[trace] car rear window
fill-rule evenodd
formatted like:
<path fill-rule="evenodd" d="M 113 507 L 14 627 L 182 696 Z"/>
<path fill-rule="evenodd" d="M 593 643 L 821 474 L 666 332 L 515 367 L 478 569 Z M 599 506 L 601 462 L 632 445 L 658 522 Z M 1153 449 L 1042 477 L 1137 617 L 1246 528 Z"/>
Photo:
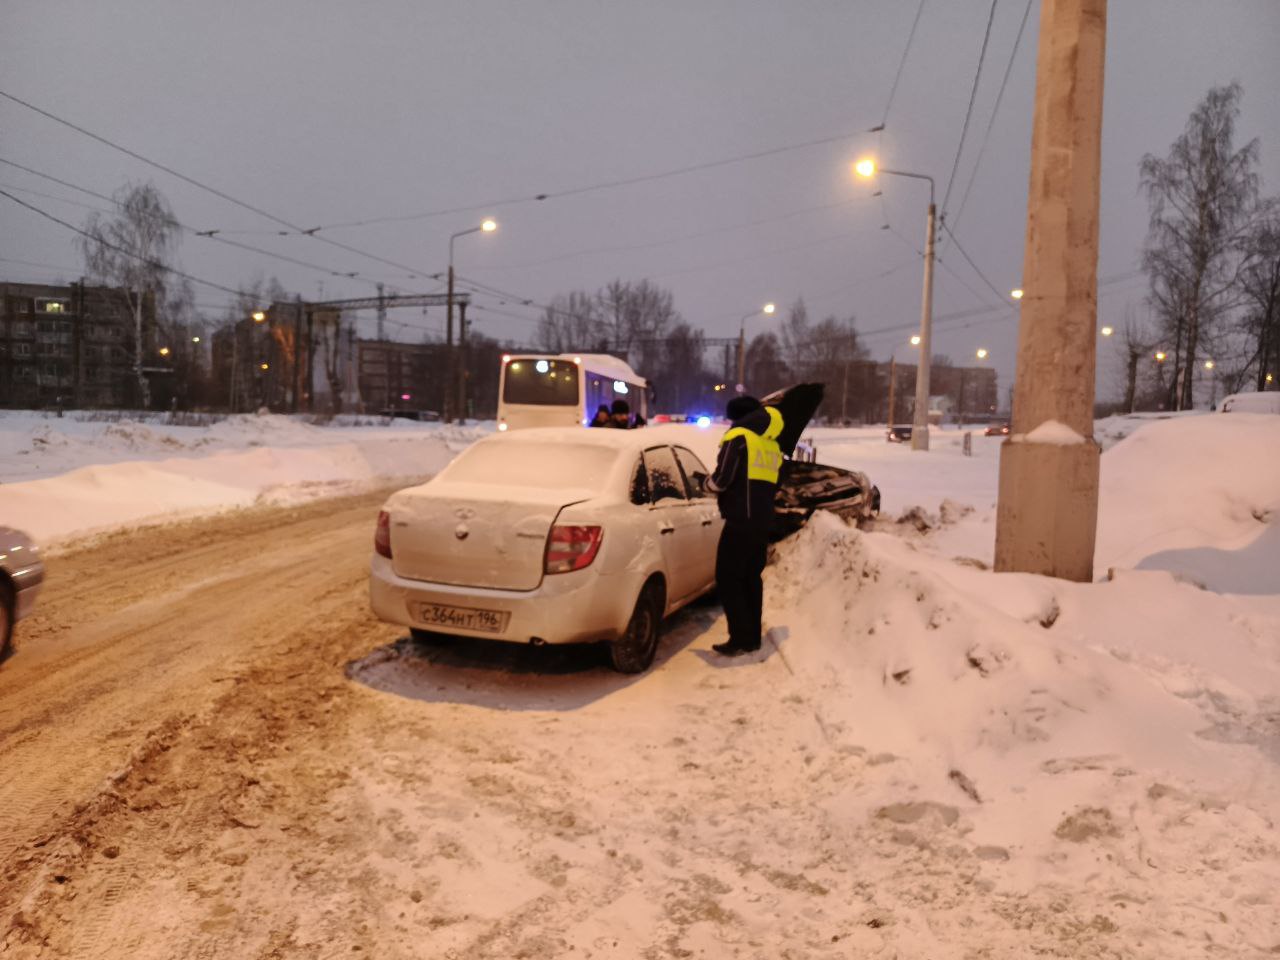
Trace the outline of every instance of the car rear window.
<path fill-rule="evenodd" d="M 503 390 L 503 402 L 510 404 L 551 405 L 577 405 L 579 401 L 578 384 L 578 366 L 570 361 L 534 358 L 510 360 L 506 367 Z"/>
<path fill-rule="evenodd" d="M 602 490 L 619 455 L 619 450 L 601 446 L 566 443 L 553 444 L 483 442 L 471 446 L 457 457 L 440 476 L 451 483 L 471 483 L 551 489 L 564 488 Z"/>

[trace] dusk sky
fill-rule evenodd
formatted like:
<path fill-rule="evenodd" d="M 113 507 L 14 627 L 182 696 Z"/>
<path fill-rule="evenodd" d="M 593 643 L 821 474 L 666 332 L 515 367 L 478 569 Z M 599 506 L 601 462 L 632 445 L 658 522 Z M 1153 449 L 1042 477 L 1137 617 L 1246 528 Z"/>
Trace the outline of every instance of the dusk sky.
<path fill-rule="evenodd" d="M 911 180 L 856 181 L 850 163 L 874 152 L 884 165 L 933 176 L 941 206 L 949 184 L 991 5 L 985 0 L 927 0 L 881 135 L 866 132 L 882 122 L 918 2 L 612 2 L 299 2 L 170 3 L 6 0 L 0 12 L 0 89 L 285 220 L 427 275 L 445 270 L 449 235 L 493 215 L 501 229 L 457 242 L 458 273 L 543 304 L 558 293 L 647 277 L 672 290 L 683 317 L 712 336 L 735 335 L 740 317 L 772 299 L 783 308 L 802 295 L 813 317 L 853 315 L 875 357 L 912 359 L 908 338 L 918 318 L 927 185 Z M 1146 279 L 1135 274 L 1149 214 L 1138 188 L 1138 162 L 1145 152 L 1164 154 L 1209 86 L 1239 80 L 1245 88 L 1238 144 L 1260 137 L 1263 191 L 1280 193 L 1278 0 L 1115 0 L 1109 10 L 1103 149 L 1099 323 L 1120 323 L 1127 309 L 1142 310 Z M 941 243 L 935 295 L 935 351 L 961 363 L 987 347 L 1005 393 L 1015 368 L 1016 312 L 1001 293 L 1018 285 L 1022 262 L 1039 3 L 1033 2 L 997 115 L 992 113 L 1027 3 L 999 0 L 969 128 L 946 208 L 948 222 L 995 292 L 949 241 Z M 339 277 L 187 235 L 178 254 L 184 270 L 232 288 L 270 274 L 303 298 L 362 296 L 379 280 L 400 291 L 437 290 L 437 283 L 303 235 L 278 236 L 279 225 L 130 158 L 9 100 L 0 100 L 0 158 L 107 195 L 128 181 L 154 181 L 184 224 L 358 277 Z M 39 281 L 77 278 L 80 260 L 70 232 L 0 197 L 0 279 Z M 76 225 L 102 202 L 1 163 L 0 187 Z M 473 316 L 481 333 L 530 343 L 540 311 L 482 296 Z M 441 333 L 443 310 L 394 312 L 403 339 Z M 768 156 L 593 191 L 590 187 L 803 144 Z M 1110 341 L 1100 343 L 1100 397 L 1116 392 L 1117 372 Z M 219 318 L 229 295 L 198 287 L 198 302 Z M 330 225 L 456 209 L 461 212 L 355 226 Z M 757 334 L 778 321 L 760 317 L 747 330 Z"/>

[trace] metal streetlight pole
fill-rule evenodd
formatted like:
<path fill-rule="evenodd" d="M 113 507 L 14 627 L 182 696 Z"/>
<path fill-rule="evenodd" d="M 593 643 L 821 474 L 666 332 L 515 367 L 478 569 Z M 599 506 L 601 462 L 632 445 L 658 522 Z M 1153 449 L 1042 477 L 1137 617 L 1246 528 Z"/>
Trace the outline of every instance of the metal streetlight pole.
<path fill-rule="evenodd" d="M 738 346 L 737 393 L 745 392 L 745 321 L 760 314 L 771 315 L 775 312 L 775 304 L 767 303 L 760 309 L 747 314 L 742 317 L 740 323 L 740 334 Z"/>
<path fill-rule="evenodd" d="M 465 380 L 458 377 L 458 366 L 453 343 L 453 323 L 455 294 L 454 243 L 457 238 L 479 232 L 492 232 L 498 227 L 494 219 L 486 219 L 479 225 L 450 235 L 447 283 L 447 313 L 446 336 L 447 369 L 444 402 L 444 418 L 446 422 L 453 422 L 455 404 L 461 412 L 465 406 L 465 401 L 459 398 L 465 397 Z M 464 333 L 460 328 L 459 333 L 459 346 L 463 343 Z M 464 414 L 458 413 L 459 419 Z"/>
<path fill-rule="evenodd" d="M 855 164 L 855 173 L 867 179 L 879 173 L 929 181 L 930 201 L 928 206 L 920 338 L 920 356 L 917 370 L 915 406 L 912 431 L 912 450 L 928 451 L 929 447 L 928 410 L 930 384 L 932 309 L 936 206 L 934 180 L 927 175 L 878 167 L 872 159 L 862 159 Z"/>

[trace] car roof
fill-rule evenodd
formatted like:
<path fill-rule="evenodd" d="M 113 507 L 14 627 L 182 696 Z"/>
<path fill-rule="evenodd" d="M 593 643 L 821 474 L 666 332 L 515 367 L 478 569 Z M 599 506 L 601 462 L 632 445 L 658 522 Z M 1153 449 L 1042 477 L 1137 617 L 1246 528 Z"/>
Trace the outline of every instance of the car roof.
<path fill-rule="evenodd" d="M 624 430 L 609 428 L 563 427 L 547 427 L 512 430 L 490 435 L 482 443 L 553 445 L 590 445 L 637 451 L 657 445 L 676 445 L 687 446 L 705 436 L 707 431 L 694 425 L 684 424 L 667 424 Z"/>

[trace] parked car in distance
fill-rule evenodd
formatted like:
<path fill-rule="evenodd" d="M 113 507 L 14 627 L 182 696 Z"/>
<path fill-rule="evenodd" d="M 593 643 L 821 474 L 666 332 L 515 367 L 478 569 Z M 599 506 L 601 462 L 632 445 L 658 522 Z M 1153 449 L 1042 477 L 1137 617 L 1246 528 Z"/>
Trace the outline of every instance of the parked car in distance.
<path fill-rule="evenodd" d="M 1224 413 L 1233 412 L 1280 414 L 1280 391 L 1269 391 L 1228 395 L 1222 400 L 1219 406 L 1219 411 Z"/>
<path fill-rule="evenodd" d="M 388 408 L 381 410 L 379 415 L 388 419 L 403 419 L 427 422 L 439 422 L 441 417 L 438 411 L 409 409 Z"/>
<path fill-rule="evenodd" d="M 39 549 L 29 536 L 12 528 L 0 525 L 0 660 L 10 652 L 15 624 L 31 612 L 44 577 L 44 566 L 39 553 Z"/>
<path fill-rule="evenodd" d="M 380 619 L 407 627 L 416 638 L 438 633 L 535 643 L 606 641 L 614 668 L 629 673 L 644 671 L 653 661 L 663 619 L 713 587 L 716 547 L 722 522 L 714 499 L 702 491 L 707 468 L 687 444 L 706 435 L 689 426 L 659 426 L 635 431 L 538 428 L 495 434 L 471 445 L 429 482 L 392 494 L 379 514 L 370 577 L 371 606 Z"/>
<path fill-rule="evenodd" d="M 889 443 L 897 443 L 910 442 L 912 435 L 912 425 L 889 427 L 886 433 L 886 438 Z"/>
<path fill-rule="evenodd" d="M 986 436 L 1007 436 L 1010 432 L 1010 425 L 1006 423 L 1004 424 L 993 424 L 987 427 L 983 434 Z"/>

